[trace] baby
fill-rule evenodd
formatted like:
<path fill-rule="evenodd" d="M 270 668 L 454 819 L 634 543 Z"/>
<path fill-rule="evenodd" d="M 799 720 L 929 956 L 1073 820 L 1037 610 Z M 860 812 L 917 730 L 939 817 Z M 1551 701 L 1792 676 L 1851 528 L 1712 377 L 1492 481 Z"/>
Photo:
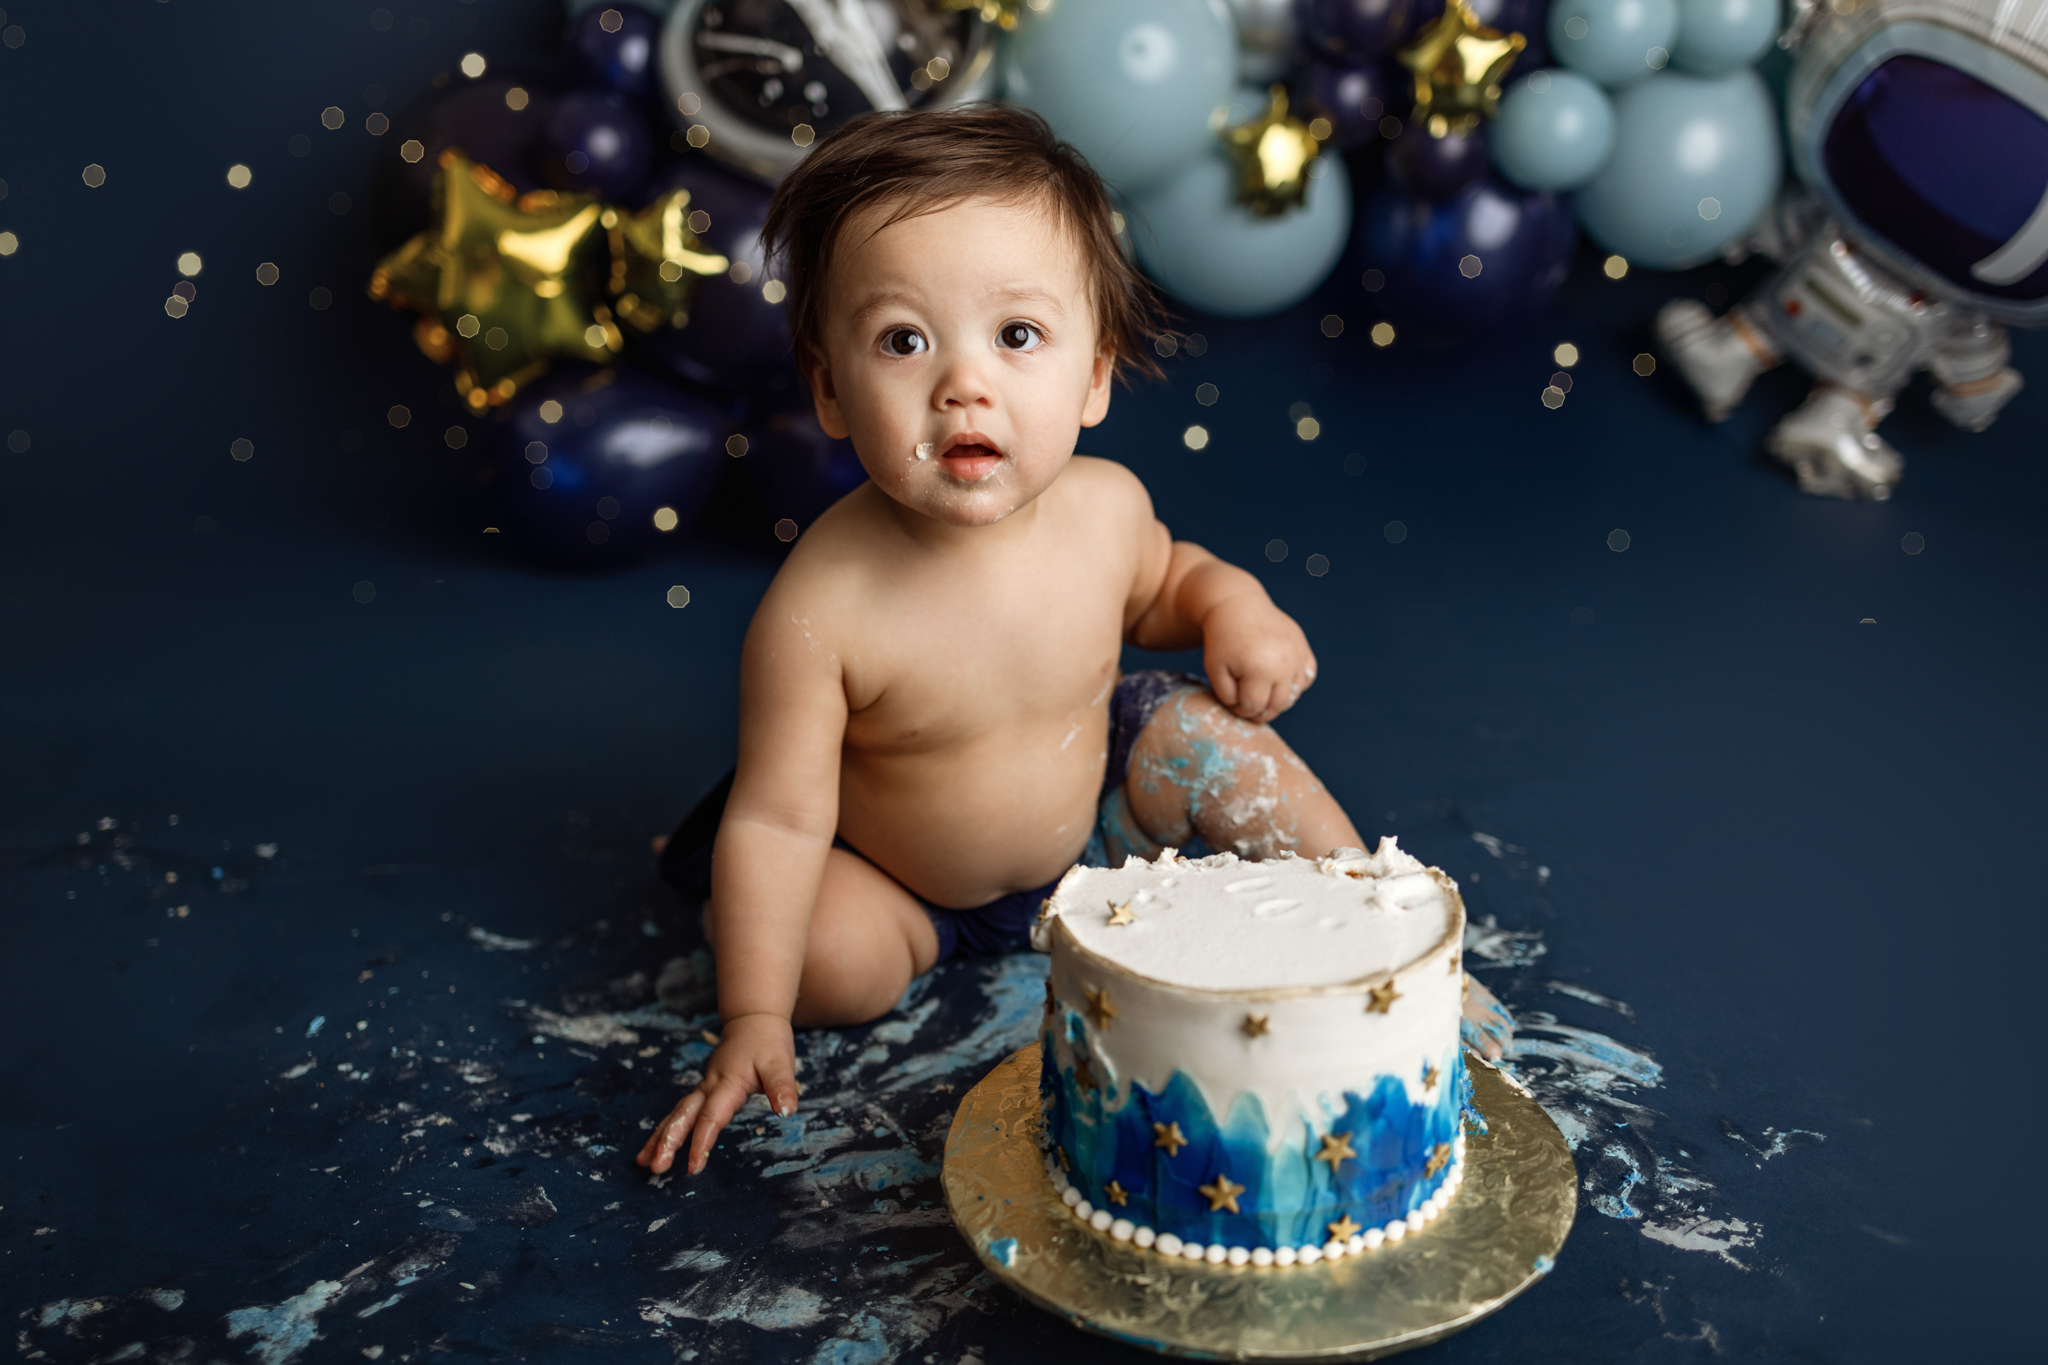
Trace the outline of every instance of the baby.
<path fill-rule="evenodd" d="M 797 1108 L 793 1028 L 866 1022 L 889 1010 L 913 979 L 950 955 L 1023 949 L 1041 901 L 1069 867 L 1205 846 L 1256 859 L 1363 845 L 1359 832 L 1270 724 L 1315 680 L 1316 662 L 1303 633 L 1248 573 L 1167 532 L 1140 481 L 1120 464 L 1074 454 L 1078 433 L 1107 415 L 1112 380 L 1135 368 L 1158 373 L 1144 346 L 1157 324 L 1155 299 L 1118 244 L 1103 184 L 1034 114 L 1008 107 L 864 115 L 823 141 L 776 192 L 763 236 L 784 268 L 793 344 L 825 431 L 851 441 L 870 479 L 820 517 L 796 544 L 756 612 L 742 652 L 738 760 L 713 847 L 709 917 L 724 1031 L 699 1086 L 657 1127 L 636 1159 L 662 1173 L 687 1143 L 687 1170 L 699 1172 L 718 1133 L 754 1092 L 784 1116 Z M 1208 680 L 1153 671 L 1119 676 L 1124 643 L 1157 650 L 1202 649 Z"/>

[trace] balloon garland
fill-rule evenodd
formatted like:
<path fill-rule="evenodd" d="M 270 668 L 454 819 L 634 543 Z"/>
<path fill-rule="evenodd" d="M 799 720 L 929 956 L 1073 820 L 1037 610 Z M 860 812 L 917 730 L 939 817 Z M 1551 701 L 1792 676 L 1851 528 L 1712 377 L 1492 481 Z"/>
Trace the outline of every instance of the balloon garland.
<path fill-rule="evenodd" d="M 1358 266 L 1382 335 L 1450 342 L 1544 302 L 1564 279 L 1578 222 L 1610 252 L 1668 268 L 1704 261 L 1747 232 L 1768 205 L 1780 174 L 1776 111 L 1749 66 L 1776 36 L 1770 0 L 794 0 L 567 0 L 568 27 L 558 66 L 491 70 L 480 55 L 403 123 L 380 177 L 380 224 L 394 245 L 369 282 L 372 295 L 417 314 L 414 338 L 429 357 L 452 365 L 464 403 L 496 424 L 484 444 L 499 527 L 528 551 L 559 562 L 620 563 L 653 549 L 661 531 L 688 526 L 710 493 L 705 471 L 739 461 L 772 524 L 799 529 L 859 480 L 852 451 L 813 429 L 787 348 L 782 299 L 758 240 L 769 187 L 822 136 L 860 112 L 998 97 L 1035 108 L 1111 182 L 1138 262 L 1188 308 L 1231 318 L 1273 314 L 1309 297 L 1344 258 Z"/>

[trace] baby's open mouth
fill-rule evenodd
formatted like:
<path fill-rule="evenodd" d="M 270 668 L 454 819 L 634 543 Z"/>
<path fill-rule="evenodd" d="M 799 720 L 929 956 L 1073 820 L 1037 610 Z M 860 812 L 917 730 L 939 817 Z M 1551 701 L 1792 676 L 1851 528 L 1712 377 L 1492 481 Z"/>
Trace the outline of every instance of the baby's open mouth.
<path fill-rule="evenodd" d="M 945 446 L 940 455 L 941 466 L 956 477 L 969 480 L 978 480 L 994 470 L 1004 457 L 1000 451 L 970 433 Z"/>

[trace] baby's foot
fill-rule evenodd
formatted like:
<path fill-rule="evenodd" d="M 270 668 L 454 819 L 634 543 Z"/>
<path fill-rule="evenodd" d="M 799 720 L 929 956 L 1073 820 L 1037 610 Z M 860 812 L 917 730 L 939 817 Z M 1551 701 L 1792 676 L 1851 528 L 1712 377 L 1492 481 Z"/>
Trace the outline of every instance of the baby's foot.
<path fill-rule="evenodd" d="M 1488 988 L 1467 973 L 1463 985 L 1463 1014 L 1460 1031 L 1463 1044 L 1490 1062 L 1501 1061 L 1512 1040 L 1514 1025 L 1513 1017 Z"/>

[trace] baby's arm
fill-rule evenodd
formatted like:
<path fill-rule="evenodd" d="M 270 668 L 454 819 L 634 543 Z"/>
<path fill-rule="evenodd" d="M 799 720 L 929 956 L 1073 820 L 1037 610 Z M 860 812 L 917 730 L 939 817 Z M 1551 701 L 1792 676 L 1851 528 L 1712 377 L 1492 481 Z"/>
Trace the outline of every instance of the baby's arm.
<path fill-rule="evenodd" d="M 1140 541 L 1143 546 L 1141 565 L 1126 614 L 1128 642 L 1152 650 L 1179 650 L 1201 645 L 1210 685 L 1218 700 L 1244 720 L 1267 723 L 1292 706 L 1317 676 L 1315 658 L 1299 625 L 1274 605 L 1257 579 L 1191 542 L 1173 541 L 1166 527 L 1154 517 L 1146 497 Z"/>
<path fill-rule="evenodd" d="M 654 1131 L 636 1159 L 656 1173 L 665 1172 L 687 1141 L 689 1173 L 702 1170 L 714 1139 L 751 1094 L 764 1093 L 777 1115 L 794 1113 L 798 1097 L 791 1019 L 804 963 L 810 923 L 836 825 L 840 752 L 848 712 L 837 658 L 811 637 L 789 592 L 772 587 L 749 631 L 742 657 L 738 763 L 732 791 L 714 845 L 712 913 L 722 1037 L 706 1066 L 704 1080 Z"/>

